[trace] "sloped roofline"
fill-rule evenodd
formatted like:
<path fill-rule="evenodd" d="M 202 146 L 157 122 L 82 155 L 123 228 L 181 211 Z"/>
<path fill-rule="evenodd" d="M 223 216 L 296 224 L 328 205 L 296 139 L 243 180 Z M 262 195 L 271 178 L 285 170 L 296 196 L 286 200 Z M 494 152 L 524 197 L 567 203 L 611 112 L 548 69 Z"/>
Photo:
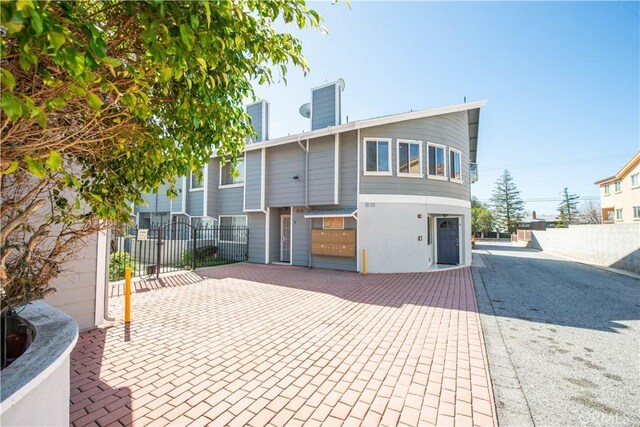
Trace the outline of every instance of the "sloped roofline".
<path fill-rule="evenodd" d="M 487 104 L 486 100 L 453 105 L 431 109 L 427 109 L 372 118 L 355 121 L 312 131 L 295 134 L 266 141 L 249 144 L 245 146 L 245 151 L 251 151 L 290 143 L 304 140 L 317 138 L 329 135 L 333 135 L 354 130 L 411 120 L 435 116 L 465 111 L 478 110 Z M 474 127 L 477 133 L 477 122 Z M 475 157 L 470 160 L 475 163 Z"/>
<path fill-rule="evenodd" d="M 640 151 L 639 151 L 614 175 L 597 181 L 593 184 L 600 185 L 605 184 L 609 182 L 624 178 L 630 171 L 634 167 L 640 162 Z"/>

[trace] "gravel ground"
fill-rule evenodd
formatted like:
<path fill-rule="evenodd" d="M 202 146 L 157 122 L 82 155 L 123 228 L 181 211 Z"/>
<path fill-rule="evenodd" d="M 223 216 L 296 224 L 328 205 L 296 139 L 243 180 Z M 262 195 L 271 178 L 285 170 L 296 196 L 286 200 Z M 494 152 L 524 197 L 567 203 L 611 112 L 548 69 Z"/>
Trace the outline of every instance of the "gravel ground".
<path fill-rule="evenodd" d="M 566 425 L 640 425 L 640 280 L 585 265 L 556 258 L 535 250 L 513 247 L 508 242 L 484 243 L 479 243 L 477 252 L 487 267 L 474 269 L 474 278 L 486 341 L 500 425 L 521 425 L 528 419 L 539 426 Z"/>

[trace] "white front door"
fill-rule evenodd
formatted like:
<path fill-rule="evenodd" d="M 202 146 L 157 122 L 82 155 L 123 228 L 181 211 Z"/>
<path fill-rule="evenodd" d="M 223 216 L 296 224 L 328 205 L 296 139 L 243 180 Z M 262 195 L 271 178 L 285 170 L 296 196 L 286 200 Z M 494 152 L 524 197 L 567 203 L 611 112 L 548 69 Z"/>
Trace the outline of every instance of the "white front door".
<path fill-rule="evenodd" d="M 291 234 L 290 221 L 290 215 L 281 215 L 281 228 L 280 251 L 280 262 L 290 262 L 290 238 Z"/>

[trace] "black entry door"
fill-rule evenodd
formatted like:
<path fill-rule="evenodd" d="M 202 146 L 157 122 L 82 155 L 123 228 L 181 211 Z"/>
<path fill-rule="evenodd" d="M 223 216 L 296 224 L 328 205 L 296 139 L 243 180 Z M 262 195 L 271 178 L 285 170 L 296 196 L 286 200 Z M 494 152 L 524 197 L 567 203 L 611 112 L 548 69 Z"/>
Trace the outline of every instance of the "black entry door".
<path fill-rule="evenodd" d="M 457 218 L 449 219 L 443 219 L 437 219 L 437 262 L 440 264 L 459 264 L 459 243 L 458 222 Z"/>

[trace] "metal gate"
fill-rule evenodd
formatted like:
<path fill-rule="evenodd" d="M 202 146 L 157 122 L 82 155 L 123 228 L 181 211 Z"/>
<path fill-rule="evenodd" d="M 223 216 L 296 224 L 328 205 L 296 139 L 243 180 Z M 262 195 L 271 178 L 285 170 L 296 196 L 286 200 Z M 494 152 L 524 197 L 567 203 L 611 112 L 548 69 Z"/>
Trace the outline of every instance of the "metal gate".
<path fill-rule="evenodd" d="M 246 226 L 193 225 L 181 220 L 163 224 L 152 224 L 150 228 L 145 229 L 125 226 L 115 227 L 111 232 L 109 277 L 110 281 L 123 280 L 126 266 L 131 268 L 133 277 L 158 276 L 162 273 L 240 262 L 248 259 L 248 247 L 249 231 Z"/>

